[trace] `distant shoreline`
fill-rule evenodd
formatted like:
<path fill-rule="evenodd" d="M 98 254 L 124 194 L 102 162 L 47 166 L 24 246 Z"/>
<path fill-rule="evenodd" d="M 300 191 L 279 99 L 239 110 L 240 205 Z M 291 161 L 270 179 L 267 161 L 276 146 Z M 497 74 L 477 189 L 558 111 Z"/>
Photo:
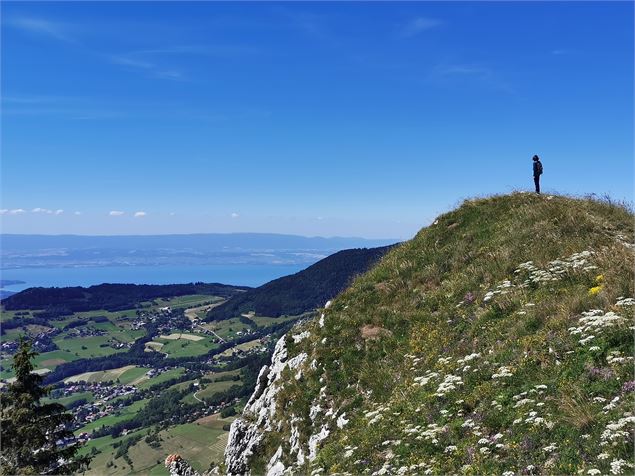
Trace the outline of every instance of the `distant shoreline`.
<path fill-rule="evenodd" d="M 309 265 L 308 264 L 235 264 L 221 265 L 183 265 L 131 266 L 65 267 L 32 267 L 5 269 L 1 270 L 4 282 L 20 283 L 8 285 L 7 291 L 18 292 L 31 287 L 72 287 L 79 286 L 86 287 L 106 283 L 137 284 L 174 284 L 194 282 L 220 283 L 232 285 L 256 287 L 277 278 L 298 272 Z"/>

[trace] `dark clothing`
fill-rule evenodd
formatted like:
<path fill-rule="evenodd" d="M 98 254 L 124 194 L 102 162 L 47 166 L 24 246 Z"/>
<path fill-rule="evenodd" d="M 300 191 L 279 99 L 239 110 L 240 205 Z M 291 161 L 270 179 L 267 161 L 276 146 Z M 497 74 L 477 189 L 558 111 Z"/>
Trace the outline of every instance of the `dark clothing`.
<path fill-rule="evenodd" d="M 536 193 L 540 194 L 540 176 L 543 172 L 543 168 L 541 163 L 540 160 L 534 160 L 533 165 L 533 173 Z"/>

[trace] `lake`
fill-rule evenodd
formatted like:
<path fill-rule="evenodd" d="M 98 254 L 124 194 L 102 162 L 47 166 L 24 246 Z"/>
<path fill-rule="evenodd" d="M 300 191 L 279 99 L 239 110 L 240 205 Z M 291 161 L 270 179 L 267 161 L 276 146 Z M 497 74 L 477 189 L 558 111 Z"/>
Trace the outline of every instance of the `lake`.
<path fill-rule="evenodd" d="M 218 283 L 256 287 L 274 279 L 294 273 L 306 268 L 307 264 L 279 265 L 230 264 L 232 265 L 156 266 L 124 266 L 90 267 L 21 268 L 0 270 L 0 279 L 22 281 L 26 283 L 7 286 L 2 289 L 16 292 L 31 287 L 52 287 L 89 286 L 104 283 L 163 284 L 177 284 L 195 282 Z"/>

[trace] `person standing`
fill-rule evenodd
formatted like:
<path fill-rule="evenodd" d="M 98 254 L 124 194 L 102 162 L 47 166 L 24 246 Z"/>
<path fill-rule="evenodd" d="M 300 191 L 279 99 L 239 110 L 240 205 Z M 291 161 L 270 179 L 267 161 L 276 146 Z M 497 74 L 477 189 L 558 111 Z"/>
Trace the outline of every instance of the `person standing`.
<path fill-rule="evenodd" d="M 533 159 L 533 173 L 535 188 L 536 193 L 540 194 L 540 176 L 543 172 L 543 167 L 541 162 L 538 156 L 534 154 Z"/>

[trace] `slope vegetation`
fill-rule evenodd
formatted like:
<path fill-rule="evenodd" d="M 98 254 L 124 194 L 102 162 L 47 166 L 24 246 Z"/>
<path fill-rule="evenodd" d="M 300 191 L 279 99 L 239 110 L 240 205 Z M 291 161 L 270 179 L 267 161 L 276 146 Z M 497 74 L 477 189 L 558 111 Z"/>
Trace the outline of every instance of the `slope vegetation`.
<path fill-rule="evenodd" d="M 276 317 L 283 315 L 299 315 L 313 310 L 346 288 L 355 276 L 365 272 L 379 260 L 392 246 L 368 248 L 344 250 L 333 254 L 297 273 L 277 279 L 233 297 L 225 303 L 208 311 L 207 320 L 218 320 L 229 319 L 251 311 L 263 316 Z"/>
<path fill-rule="evenodd" d="M 242 417 L 233 424 L 226 456 L 226 471 L 277 474 L 507 474 L 632 474 L 634 416 L 633 345 L 633 214 L 623 207 L 605 202 L 518 193 L 465 202 L 460 208 L 441 216 L 413 239 L 392 250 L 373 268 L 327 306 L 321 318 L 304 324 L 279 341 L 270 367 L 262 369 L 257 388 Z"/>

